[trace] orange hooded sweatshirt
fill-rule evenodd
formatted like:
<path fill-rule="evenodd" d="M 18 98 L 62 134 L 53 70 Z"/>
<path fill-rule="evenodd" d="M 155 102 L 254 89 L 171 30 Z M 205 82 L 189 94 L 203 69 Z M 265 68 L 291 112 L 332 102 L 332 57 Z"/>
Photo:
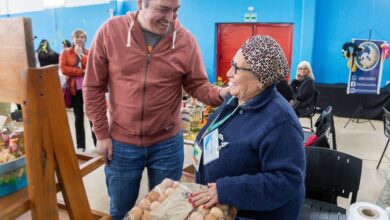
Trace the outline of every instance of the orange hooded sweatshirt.
<path fill-rule="evenodd" d="M 144 35 L 136 19 L 138 12 L 133 12 L 123 16 L 114 17 L 102 25 L 94 37 L 90 50 L 87 65 L 87 69 L 83 85 L 83 94 L 87 115 L 93 124 L 93 128 L 98 140 L 109 138 L 125 143 L 146 147 L 172 137 L 182 129 L 181 112 L 182 88 L 192 96 L 207 104 L 214 106 L 221 104 L 223 100 L 219 95 L 220 89 L 210 84 L 208 80 L 199 48 L 194 38 L 176 19 L 172 32 L 166 35 L 156 44 L 151 53 L 149 53 L 144 42 Z M 108 117 L 106 113 L 105 96 L 108 87 L 109 94 Z"/>

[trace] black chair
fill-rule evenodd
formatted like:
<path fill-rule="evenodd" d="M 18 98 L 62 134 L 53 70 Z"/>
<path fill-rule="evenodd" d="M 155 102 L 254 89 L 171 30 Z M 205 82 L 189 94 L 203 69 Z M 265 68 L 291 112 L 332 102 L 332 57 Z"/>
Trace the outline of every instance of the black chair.
<path fill-rule="evenodd" d="M 320 92 L 317 90 L 315 90 L 314 96 L 312 101 L 303 114 L 302 113 L 297 116 L 304 118 L 309 118 L 310 120 L 310 128 L 306 127 L 302 127 L 308 129 L 313 132 L 313 123 L 312 119 L 316 112 L 318 99 L 319 97 Z"/>
<path fill-rule="evenodd" d="M 346 209 L 337 206 L 333 204 L 328 203 L 316 200 L 308 199 L 306 197 L 303 207 L 302 207 L 299 215 L 298 220 L 346 220 L 347 218 L 346 213 Z"/>
<path fill-rule="evenodd" d="M 390 139 L 390 112 L 384 108 L 383 109 L 384 112 L 383 117 L 383 121 L 384 133 L 387 139 L 388 139 L 386 144 L 379 161 L 377 165 L 376 169 L 378 169 L 381 163 L 388 146 Z"/>
<path fill-rule="evenodd" d="M 348 154 L 326 148 L 314 147 L 305 147 L 307 165 L 305 182 L 306 190 L 306 198 L 319 200 L 337 205 L 337 197 L 340 196 L 347 199 L 352 192 L 351 204 L 356 202 L 357 194 L 359 189 L 362 167 L 362 160 Z"/>
<path fill-rule="evenodd" d="M 333 115 L 332 106 L 327 106 L 322 112 L 320 116 L 315 123 L 316 131 L 317 136 L 320 136 L 320 134 L 325 134 L 326 137 L 330 147 L 335 150 L 337 150 L 336 137 L 336 133 L 335 128 Z"/>
<path fill-rule="evenodd" d="M 328 148 L 332 149 L 337 150 L 336 135 L 335 127 L 334 122 L 332 106 L 327 106 L 321 113 L 314 125 L 316 130 L 315 132 L 304 131 L 304 141 L 306 142 L 310 136 L 314 134 L 315 133 L 317 137 L 317 140 L 311 145 L 315 146 Z"/>
<path fill-rule="evenodd" d="M 331 133 L 332 137 L 331 138 L 332 140 L 333 150 L 337 150 L 336 135 L 335 126 L 334 122 L 332 106 L 328 106 L 325 110 L 325 112 L 327 108 L 328 110 L 326 115 L 327 121 L 329 121 L 331 125 Z"/>

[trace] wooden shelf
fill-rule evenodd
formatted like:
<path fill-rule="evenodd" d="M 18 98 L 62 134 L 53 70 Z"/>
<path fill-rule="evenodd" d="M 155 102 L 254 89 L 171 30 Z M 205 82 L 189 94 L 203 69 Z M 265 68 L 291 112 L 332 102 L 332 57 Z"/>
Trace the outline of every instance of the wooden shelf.
<path fill-rule="evenodd" d="M 30 207 L 27 188 L 23 188 L 25 189 L 20 190 L 5 197 L 0 198 L 0 219 L 13 219 L 28 211 Z"/>
<path fill-rule="evenodd" d="M 20 190 L 5 197 L 0 198 L 0 219 L 13 219 L 19 216 L 28 211 L 30 208 L 27 186 L 26 188 Z M 78 153 L 77 156 L 80 166 L 80 170 L 83 177 L 95 170 L 97 168 L 104 164 L 103 158 L 99 156 L 95 156 L 87 153 Z M 108 214 L 92 210 L 95 218 L 100 214 Z M 59 207 L 62 208 L 64 207 L 64 202 L 59 202 Z M 61 191 L 58 182 L 56 184 L 57 188 L 57 192 Z"/>

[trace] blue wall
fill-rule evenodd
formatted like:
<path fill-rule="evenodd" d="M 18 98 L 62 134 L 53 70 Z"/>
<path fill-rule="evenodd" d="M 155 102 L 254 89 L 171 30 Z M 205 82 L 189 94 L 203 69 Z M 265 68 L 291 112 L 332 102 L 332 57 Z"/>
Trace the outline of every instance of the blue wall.
<path fill-rule="evenodd" d="M 315 34 L 315 42 L 313 52 L 313 65 L 316 81 L 326 83 L 336 83 L 340 82 L 347 83 L 349 70 L 347 66 L 347 61 L 342 55 L 341 49 L 343 44 L 350 41 L 353 38 L 368 39 L 369 33 L 369 27 L 373 28 L 372 35 L 372 40 L 390 40 L 390 0 L 345 0 L 341 1 L 337 0 L 317 1 L 317 10 Z M 390 60 L 386 60 L 384 64 L 383 68 L 382 87 L 390 78 Z"/>
<path fill-rule="evenodd" d="M 300 61 L 305 60 L 311 63 L 312 61 L 312 57 L 314 41 L 315 18 L 316 12 L 316 0 L 304 0 L 296 3 L 300 3 L 295 5 L 295 16 L 294 23 L 295 33 L 294 31 L 295 37 L 294 36 L 295 47 L 293 49 L 295 52 L 294 62 L 292 64 L 292 76 L 295 77 L 296 73 L 296 67 Z"/>
<path fill-rule="evenodd" d="M 27 13 L 13 14 L 9 16 L 14 17 L 30 17 L 32 21 L 33 31 L 33 35 L 38 37 L 34 42 L 35 48 L 37 48 L 41 39 L 47 39 L 54 50 L 58 52 L 62 51 L 62 46 L 61 42 L 63 39 L 67 39 L 71 41 L 71 35 L 73 31 L 78 28 L 84 29 L 87 33 L 87 46 L 88 48 L 95 33 L 102 23 L 106 21 L 109 17 L 108 9 L 112 9 L 116 7 L 114 3 L 79 7 L 63 8 L 59 8 Z"/>
<path fill-rule="evenodd" d="M 342 44 L 354 38 L 368 38 L 369 27 L 373 28 L 372 39 L 389 40 L 390 32 L 390 0 L 384 0 L 329 0 L 325 1 L 317 0 L 195 0 L 181 0 L 182 7 L 179 12 L 179 19 L 186 28 L 191 31 L 199 43 L 203 56 L 208 74 L 211 81 L 215 81 L 216 57 L 216 24 L 223 22 L 243 22 L 243 18 L 249 6 L 253 6 L 258 18 L 258 22 L 283 23 L 290 23 L 294 24 L 292 63 L 292 78 L 296 73 L 296 66 L 301 59 L 311 61 L 317 82 L 326 83 L 336 83 L 341 82 L 346 83 L 348 79 L 347 61 L 342 55 L 341 50 Z M 41 39 L 45 38 L 49 40 L 53 48 L 57 51 L 61 50 L 61 41 L 65 38 L 69 39 L 73 29 L 82 28 L 86 30 L 88 35 L 87 47 L 89 47 L 92 38 L 99 26 L 109 18 L 108 9 L 114 9 L 116 15 L 123 14 L 128 10 L 136 10 L 136 0 L 113 0 L 108 4 L 94 5 L 82 7 L 62 8 L 12 15 L 10 16 L 26 16 L 32 18 L 34 36 L 35 34 L 38 38 L 35 43 L 36 48 Z M 390 79 L 390 60 L 384 63 L 382 85 Z"/>

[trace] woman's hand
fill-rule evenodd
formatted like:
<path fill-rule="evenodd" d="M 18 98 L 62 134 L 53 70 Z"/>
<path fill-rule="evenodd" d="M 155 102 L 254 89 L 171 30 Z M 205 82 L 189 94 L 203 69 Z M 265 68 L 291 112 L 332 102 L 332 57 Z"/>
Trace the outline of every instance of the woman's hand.
<path fill-rule="evenodd" d="M 76 44 L 74 47 L 74 50 L 76 54 L 80 57 L 82 57 L 84 55 L 83 52 L 83 48 L 79 45 Z"/>
<path fill-rule="evenodd" d="M 205 208 L 209 208 L 218 203 L 219 203 L 218 198 L 217 190 L 217 186 L 216 183 L 209 183 L 207 189 L 197 191 L 192 193 L 190 197 L 189 198 L 189 202 L 193 205 L 191 206 L 195 207 L 199 206 L 204 204 Z"/>

